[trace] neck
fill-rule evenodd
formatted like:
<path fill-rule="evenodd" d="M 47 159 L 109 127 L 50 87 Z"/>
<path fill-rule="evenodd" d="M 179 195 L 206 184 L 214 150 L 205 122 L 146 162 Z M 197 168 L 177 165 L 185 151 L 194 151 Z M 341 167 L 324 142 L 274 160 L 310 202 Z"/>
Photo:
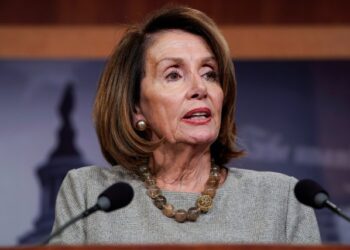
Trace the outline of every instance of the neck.
<path fill-rule="evenodd" d="M 152 171 L 155 175 L 156 180 L 159 187 L 164 190 L 186 192 L 200 193 L 204 188 L 210 172 L 211 162 L 210 147 L 202 148 L 189 146 L 180 148 L 178 146 L 174 151 L 165 145 L 160 146 L 162 147 L 157 148 L 153 154 L 153 157 L 150 163 Z"/>

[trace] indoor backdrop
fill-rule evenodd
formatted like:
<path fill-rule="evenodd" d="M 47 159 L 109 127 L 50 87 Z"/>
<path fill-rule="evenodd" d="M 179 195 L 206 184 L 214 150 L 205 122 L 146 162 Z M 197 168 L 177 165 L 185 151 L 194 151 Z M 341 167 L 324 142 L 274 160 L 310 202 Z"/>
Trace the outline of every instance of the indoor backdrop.
<path fill-rule="evenodd" d="M 0 164 L 2 171 L 0 178 L 0 196 L 2 200 L 0 208 L 0 245 L 28 244 L 36 242 L 51 230 L 56 191 L 68 169 L 92 164 L 104 167 L 108 167 L 101 154 L 91 120 L 91 110 L 97 83 L 107 56 L 126 28 L 124 24 L 140 20 L 149 11 L 164 5 L 168 1 L 143 1 L 131 0 L 127 2 L 108 0 L 98 1 L 64 0 L 42 1 L 0 0 Z M 247 151 L 247 157 L 230 163 L 230 167 L 241 167 L 267 171 L 276 171 L 302 178 L 312 178 L 321 183 L 330 192 L 332 200 L 350 214 L 350 135 L 348 131 L 350 124 L 350 32 L 349 1 L 289 1 L 285 0 L 211 1 L 175 1 L 203 10 L 217 21 L 229 43 L 237 71 L 238 89 L 237 116 L 239 145 Z M 349 224 L 327 211 L 317 211 L 323 241 L 350 244 Z"/>

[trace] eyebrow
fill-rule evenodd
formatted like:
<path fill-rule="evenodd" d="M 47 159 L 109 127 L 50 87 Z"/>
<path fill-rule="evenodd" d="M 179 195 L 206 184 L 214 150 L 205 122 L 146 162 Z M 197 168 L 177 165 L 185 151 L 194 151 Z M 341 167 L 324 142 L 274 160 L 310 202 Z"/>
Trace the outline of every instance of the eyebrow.
<path fill-rule="evenodd" d="M 156 63 L 156 67 L 157 66 L 161 63 L 165 61 L 171 61 L 175 62 L 179 64 L 183 62 L 183 59 L 182 58 L 174 57 L 167 57 L 165 58 L 164 58 L 160 60 Z"/>
<path fill-rule="evenodd" d="M 164 58 L 157 62 L 156 65 L 157 66 L 164 61 L 173 61 L 177 63 L 178 64 L 182 64 L 183 62 L 183 58 L 177 57 L 167 57 L 165 58 Z M 207 56 L 209 57 L 204 57 L 202 60 L 202 62 L 207 63 L 205 62 L 214 61 L 217 65 L 217 62 L 214 56 Z"/>

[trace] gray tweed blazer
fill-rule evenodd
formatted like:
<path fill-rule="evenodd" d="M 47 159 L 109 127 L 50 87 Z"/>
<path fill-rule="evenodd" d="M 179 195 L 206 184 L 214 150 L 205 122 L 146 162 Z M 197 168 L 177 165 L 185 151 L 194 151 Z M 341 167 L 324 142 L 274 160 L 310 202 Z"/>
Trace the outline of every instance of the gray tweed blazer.
<path fill-rule="evenodd" d="M 70 171 L 63 182 L 56 201 L 56 215 L 53 230 L 60 226 L 65 222 L 85 209 L 95 204 L 97 196 L 107 187 L 117 181 L 125 181 L 131 184 L 135 193 L 133 201 L 125 208 L 109 213 L 98 212 L 85 219 L 74 224 L 58 237 L 51 241 L 52 244 L 164 244 L 172 243 L 179 244 L 198 244 L 215 243 L 224 244 L 247 243 L 272 243 L 315 244 L 320 243 L 320 236 L 315 216 L 313 210 L 301 204 L 295 199 L 293 191 L 296 179 L 282 174 L 267 172 L 260 172 L 233 168 L 229 169 L 228 176 L 225 182 L 218 190 L 214 200 L 214 206 L 209 212 L 200 216 L 196 222 L 179 223 L 164 216 L 160 210 L 154 206 L 151 199 L 147 195 L 143 184 L 137 177 L 118 166 L 110 168 L 86 167 Z M 192 193 L 162 191 L 167 200 L 177 208 L 187 209 L 195 204 L 198 194 Z"/>

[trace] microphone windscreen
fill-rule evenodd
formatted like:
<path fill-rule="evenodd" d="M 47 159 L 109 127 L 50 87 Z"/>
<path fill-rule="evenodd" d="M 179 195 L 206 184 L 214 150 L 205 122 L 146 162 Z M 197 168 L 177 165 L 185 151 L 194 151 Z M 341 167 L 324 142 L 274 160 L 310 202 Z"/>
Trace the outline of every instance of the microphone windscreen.
<path fill-rule="evenodd" d="M 318 201 L 317 197 L 321 195 L 325 197 L 324 201 L 328 199 L 328 194 L 319 184 L 312 180 L 308 179 L 304 179 L 297 182 L 296 187 L 295 185 L 294 191 L 295 195 L 299 202 L 300 202 L 308 206 L 310 206 L 314 208 L 320 208 L 324 206 L 325 205 L 319 202 Z"/>
<path fill-rule="evenodd" d="M 124 182 L 117 182 L 109 187 L 98 196 L 98 198 L 97 203 L 100 209 L 106 212 L 110 212 L 124 207 L 126 206 L 130 203 L 133 198 L 134 194 L 133 188 L 128 184 Z"/>

